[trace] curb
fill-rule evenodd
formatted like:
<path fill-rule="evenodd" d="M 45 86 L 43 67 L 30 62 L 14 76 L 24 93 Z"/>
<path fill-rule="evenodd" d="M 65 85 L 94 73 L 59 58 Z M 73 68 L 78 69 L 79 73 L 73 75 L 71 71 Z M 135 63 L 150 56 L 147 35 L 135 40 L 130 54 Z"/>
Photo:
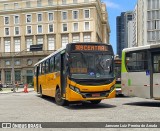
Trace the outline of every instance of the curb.
<path fill-rule="evenodd" d="M 0 91 L 0 94 L 4 94 L 17 93 L 23 93 L 25 91 L 19 91 L 17 92 L 8 92 L 4 93 L 3 92 L 1 93 Z M 31 91 L 27 91 L 29 92 L 33 92 L 35 90 L 29 90 Z"/>

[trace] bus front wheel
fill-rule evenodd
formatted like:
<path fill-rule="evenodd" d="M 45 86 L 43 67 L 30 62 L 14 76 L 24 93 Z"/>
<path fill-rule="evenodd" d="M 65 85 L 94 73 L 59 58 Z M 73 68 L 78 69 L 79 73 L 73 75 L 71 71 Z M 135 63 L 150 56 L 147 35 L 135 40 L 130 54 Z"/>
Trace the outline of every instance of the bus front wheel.
<path fill-rule="evenodd" d="M 100 100 L 94 100 L 90 101 L 92 104 L 98 104 L 102 101 Z"/>
<path fill-rule="evenodd" d="M 67 106 L 68 105 L 68 101 L 67 101 L 63 99 L 62 98 L 61 93 L 59 87 L 56 91 L 55 98 L 56 104 L 60 105 L 61 106 Z"/>

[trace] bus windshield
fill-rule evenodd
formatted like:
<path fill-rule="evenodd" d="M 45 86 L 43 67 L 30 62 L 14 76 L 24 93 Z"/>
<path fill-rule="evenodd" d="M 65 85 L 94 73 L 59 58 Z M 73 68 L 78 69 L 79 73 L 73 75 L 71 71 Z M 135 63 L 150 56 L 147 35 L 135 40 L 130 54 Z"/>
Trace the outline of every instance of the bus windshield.
<path fill-rule="evenodd" d="M 80 52 L 78 53 L 71 53 L 70 56 L 70 74 L 71 78 L 80 79 L 84 78 L 82 79 L 104 78 L 112 78 L 114 77 L 113 72 L 113 56 L 108 54 L 100 53 L 85 53 Z"/>

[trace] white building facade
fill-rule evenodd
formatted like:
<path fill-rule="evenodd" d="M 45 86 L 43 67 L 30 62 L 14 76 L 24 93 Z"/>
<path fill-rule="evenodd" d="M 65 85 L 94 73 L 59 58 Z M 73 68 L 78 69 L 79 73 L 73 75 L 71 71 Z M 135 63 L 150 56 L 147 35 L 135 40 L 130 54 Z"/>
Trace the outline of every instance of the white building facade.
<path fill-rule="evenodd" d="M 152 44 L 156 44 L 160 43 L 160 0 L 138 0 L 137 4 L 135 8 L 135 24 L 134 29 L 136 33 L 134 33 L 135 40 L 134 45 L 136 46 L 140 46 Z"/>
<path fill-rule="evenodd" d="M 133 24 L 134 26 L 134 21 L 129 21 L 128 24 L 128 45 L 129 49 L 131 47 L 133 47 L 134 35 L 134 31 Z"/>

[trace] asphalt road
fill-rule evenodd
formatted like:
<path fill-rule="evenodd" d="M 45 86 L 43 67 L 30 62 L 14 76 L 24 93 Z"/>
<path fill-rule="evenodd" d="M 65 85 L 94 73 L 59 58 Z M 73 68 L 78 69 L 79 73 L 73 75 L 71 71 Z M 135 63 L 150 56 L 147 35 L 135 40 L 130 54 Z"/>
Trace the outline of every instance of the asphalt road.
<path fill-rule="evenodd" d="M 145 99 L 134 97 L 118 97 L 116 98 L 103 100 L 100 104 L 96 105 L 93 105 L 87 102 L 86 102 L 82 104 L 81 103 L 77 104 L 73 104 L 67 107 L 63 107 L 56 105 L 54 99 L 49 97 L 44 98 L 40 98 L 35 92 L 32 92 L 28 93 L 16 93 L 4 94 L 0 94 L 0 122 L 160 122 L 160 101 L 155 100 Z"/>

